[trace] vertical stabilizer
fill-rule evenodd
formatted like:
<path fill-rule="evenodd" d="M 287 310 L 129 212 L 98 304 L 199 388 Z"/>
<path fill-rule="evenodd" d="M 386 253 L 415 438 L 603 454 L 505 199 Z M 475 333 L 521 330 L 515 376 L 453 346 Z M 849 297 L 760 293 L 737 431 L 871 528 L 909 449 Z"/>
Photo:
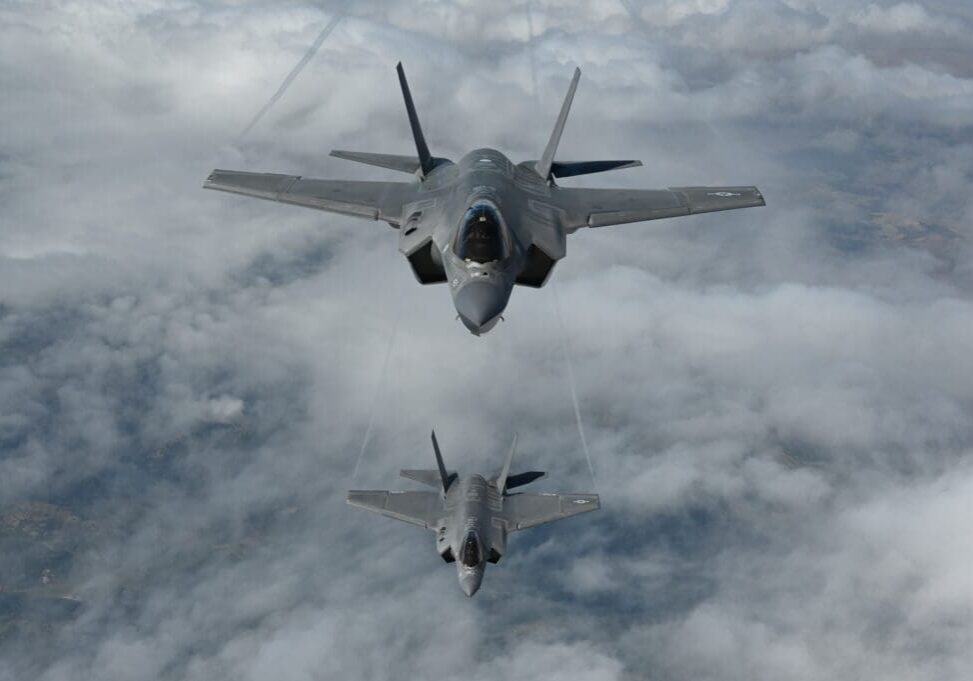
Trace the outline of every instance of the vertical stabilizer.
<path fill-rule="evenodd" d="M 516 449 L 518 437 L 515 432 L 511 447 L 502 470 L 496 481 L 496 485 L 501 495 L 505 493 L 507 481 L 513 456 Z"/>
<path fill-rule="evenodd" d="M 402 65 L 400 61 L 397 66 L 397 71 L 407 111 L 412 132 L 417 150 L 423 177 L 427 176 L 434 168 L 434 161 L 430 153 L 424 137 Z"/>
<path fill-rule="evenodd" d="M 441 481 L 443 494 L 445 495 L 454 476 L 449 475 L 445 467 L 438 443 L 434 430 L 431 432 L 431 438 L 436 458 Z"/>
<path fill-rule="evenodd" d="M 540 160 L 536 165 L 536 170 L 540 176 L 546 180 L 550 178 L 552 164 L 567 118 L 581 74 L 580 68 L 576 68 L 570 85 L 552 134 Z"/>

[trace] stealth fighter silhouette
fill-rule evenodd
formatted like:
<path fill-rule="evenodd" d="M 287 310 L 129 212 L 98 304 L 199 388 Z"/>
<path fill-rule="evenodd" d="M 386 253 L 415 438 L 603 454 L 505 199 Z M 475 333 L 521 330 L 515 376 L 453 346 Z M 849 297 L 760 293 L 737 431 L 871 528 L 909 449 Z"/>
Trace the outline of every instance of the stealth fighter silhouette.
<path fill-rule="evenodd" d="M 461 588 L 467 596 L 472 596 L 480 587 L 487 563 L 497 563 L 506 551 L 506 538 L 509 533 L 599 509 L 599 496 L 592 494 L 542 494 L 508 493 L 512 489 L 525 485 L 545 475 L 537 470 L 511 475 L 510 467 L 516 444 L 516 437 L 501 472 L 488 480 L 478 474 L 459 479 L 456 473 L 446 470 L 434 431 L 432 441 L 437 463 L 437 470 L 401 470 L 402 476 L 439 489 L 439 492 L 407 491 L 349 491 L 347 501 L 351 505 L 436 531 L 436 550 L 447 563 L 455 563 Z"/>
<path fill-rule="evenodd" d="M 556 262 L 566 255 L 566 236 L 583 227 L 597 227 L 764 205 L 762 194 L 753 186 L 679 187 L 657 190 L 559 188 L 556 179 L 642 165 L 636 160 L 561 162 L 554 158 L 581 73 L 577 68 L 549 141 L 540 158 L 515 164 L 500 152 L 489 148 L 473 150 L 457 162 L 430 155 L 401 63 L 398 75 L 418 155 L 408 156 L 334 150 L 332 156 L 416 175 L 418 182 L 322 180 L 293 175 L 215 169 L 203 185 L 207 188 L 386 222 L 399 231 L 399 250 L 407 258 L 417 280 L 423 284 L 447 283 L 460 321 L 476 336 L 493 329 L 505 309 L 514 285 L 539 288 L 546 283 Z"/>

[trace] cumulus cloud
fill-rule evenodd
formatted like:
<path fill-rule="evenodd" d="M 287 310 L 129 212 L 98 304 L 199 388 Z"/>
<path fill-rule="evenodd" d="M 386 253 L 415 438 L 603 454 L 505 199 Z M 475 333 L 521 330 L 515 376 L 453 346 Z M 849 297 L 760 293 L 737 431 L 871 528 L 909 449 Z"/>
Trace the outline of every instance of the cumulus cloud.
<path fill-rule="evenodd" d="M 897 33 L 911 31 L 949 33 L 959 29 L 959 24 L 951 21 L 945 17 L 931 17 L 921 5 L 910 3 L 898 3 L 891 6 L 880 6 L 872 3 L 864 9 L 852 14 L 851 23 L 866 30 L 884 33 Z"/>
<path fill-rule="evenodd" d="M 471 678 L 702 679 L 958 678 L 970 667 L 969 546 L 963 521 L 970 513 L 973 380 L 964 352 L 973 342 L 970 254 L 971 178 L 969 13 L 961 3 L 694 2 L 571 4 L 353 3 L 293 84 L 242 141 L 234 142 L 342 5 L 190 2 L 10 4 L 0 11 L 0 116 L 0 527 L 0 679 L 426 678 L 465 675 Z M 641 157 L 646 167 L 564 184 L 633 187 L 751 182 L 762 187 L 768 208 L 577 233 L 548 290 L 517 290 L 501 327 L 477 340 L 454 321 L 444 289 L 417 286 L 396 249 L 395 234 L 382 225 L 203 192 L 198 186 L 212 166 L 374 179 L 383 173 L 326 157 L 330 147 L 411 153 L 393 68 L 405 62 L 429 142 L 435 154 L 456 157 L 479 145 L 497 146 L 516 161 L 538 156 L 574 64 L 585 71 L 561 148 L 564 158 Z M 430 465 L 429 428 L 437 428 L 448 463 L 464 471 L 493 472 L 516 429 L 521 465 L 548 471 L 547 490 L 600 492 L 603 511 L 513 537 L 509 553 L 470 602 L 422 532 L 347 509 L 345 489 L 397 487 L 396 470 Z M 596 476 L 591 479 L 577 438 L 555 301 L 560 301 Z M 369 422 L 374 426 L 356 477 L 356 458 Z"/>

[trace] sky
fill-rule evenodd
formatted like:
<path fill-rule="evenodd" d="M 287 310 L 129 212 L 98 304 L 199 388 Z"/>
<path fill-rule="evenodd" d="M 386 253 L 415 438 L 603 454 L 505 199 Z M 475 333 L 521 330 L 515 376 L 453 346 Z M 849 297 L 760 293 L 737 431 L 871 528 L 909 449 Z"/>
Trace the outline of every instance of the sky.
<path fill-rule="evenodd" d="M 876 678 L 915 681 L 967 678 L 973 666 L 973 410 L 971 221 L 973 217 L 973 13 L 966 3 L 710 0 L 548 2 L 56 1 L 6 1 L 0 13 L 0 681 L 90 679 L 582 679 L 594 681 Z M 644 167 L 562 182 L 565 186 L 638 187 L 756 184 L 768 207 L 576 232 L 545 289 L 516 289 L 501 326 L 476 339 L 456 320 L 445 288 L 417 285 L 387 225 L 200 190 L 212 167 L 330 177 L 401 180 L 403 176 L 327 157 L 330 148 L 413 154 L 393 66 L 403 61 L 431 151 L 454 160 L 475 147 L 494 146 L 516 162 L 541 154 L 575 65 L 584 71 L 559 151 L 560 159 L 639 158 Z M 473 600 L 434 551 L 433 534 L 347 507 L 348 488 L 410 488 L 397 469 L 431 466 L 429 429 L 436 428 L 447 464 L 467 473 L 496 471 L 515 431 L 521 437 L 515 466 L 548 471 L 536 490 L 600 493 L 601 511 L 515 535 Z M 587 469 L 571 398 L 571 373 L 592 459 Z"/>

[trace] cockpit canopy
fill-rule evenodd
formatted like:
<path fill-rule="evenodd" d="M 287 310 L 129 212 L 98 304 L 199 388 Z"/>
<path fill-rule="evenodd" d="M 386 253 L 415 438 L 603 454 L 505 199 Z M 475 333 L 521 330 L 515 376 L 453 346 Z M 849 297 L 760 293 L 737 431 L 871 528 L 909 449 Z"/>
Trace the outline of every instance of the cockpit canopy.
<path fill-rule="evenodd" d="M 495 205 L 485 201 L 478 201 L 469 208 L 464 216 L 454 247 L 455 254 L 464 260 L 483 264 L 504 259 L 506 252 L 506 243 L 501 219 Z"/>
<path fill-rule="evenodd" d="M 465 566 L 471 568 L 477 567 L 482 562 L 481 557 L 481 553 L 478 540 L 474 532 L 469 532 L 463 542 L 460 553 L 460 562 Z"/>

